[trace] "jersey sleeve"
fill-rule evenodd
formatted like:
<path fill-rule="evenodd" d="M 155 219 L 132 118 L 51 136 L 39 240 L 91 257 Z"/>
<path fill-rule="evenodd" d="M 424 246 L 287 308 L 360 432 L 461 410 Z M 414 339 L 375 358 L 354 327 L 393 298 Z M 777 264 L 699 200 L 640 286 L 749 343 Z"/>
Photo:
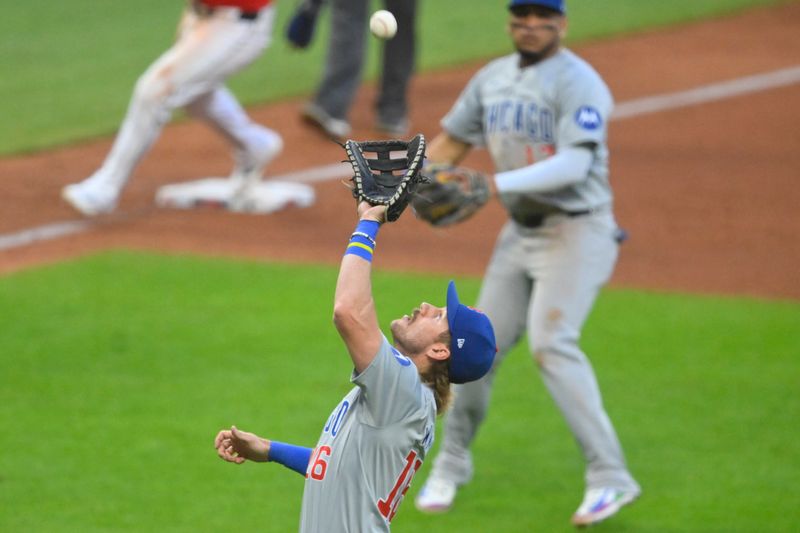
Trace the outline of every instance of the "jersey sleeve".
<path fill-rule="evenodd" d="M 366 369 L 352 379 L 353 383 L 361 389 L 361 397 L 365 404 L 368 419 L 364 423 L 377 427 L 390 425 L 415 414 L 424 408 L 421 380 L 416 365 L 408 358 L 395 349 L 385 337 L 375 358 Z"/>
<path fill-rule="evenodd" d="M 457 139 L 475 146 L 483 146 L 485 142 L 483 128 L 483 108 L 481 96 L 481 83 L 486 71 L 482 70 L 474 76 L 463 90 L 453 106 L 441 121 L 441 126 L 449 134 Z"/>
<path fill-rule="evenodd" d="M 558 122 L 558 147 L 572 146 L 585 143 L 605 144 L 607 135 L 607 126 L 613 107 L 613 101 L 610 91 L 599 75 L 592 70 L 565 77 L 565 82 L 560 92 L 560 112 Z"/>

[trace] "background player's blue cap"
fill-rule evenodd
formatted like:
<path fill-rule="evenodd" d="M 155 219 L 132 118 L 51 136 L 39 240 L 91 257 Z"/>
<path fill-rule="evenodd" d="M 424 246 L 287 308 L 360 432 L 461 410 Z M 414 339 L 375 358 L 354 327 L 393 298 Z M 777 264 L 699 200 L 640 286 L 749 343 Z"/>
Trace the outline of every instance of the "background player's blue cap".
<path fill-rule="evenodd" d="M 490 321 L 486 315 L 460 303 L 454 282 L 450 281 L 447 292 L 447 314 L 451 337 L 450 376 L 450 382 L 459 384 L 477 380 L 484 376 L 489 370 L 493 362 L 497 350 L 494 332 Z"/>
<path fill-rule="evenodd" d="M 508 7 L 510 9 L 515 7 L 530 6 L 532 5 L 546 7 L 555 10 L 562 14 L 566 14 L 565 0 L 511 0 Z"/>

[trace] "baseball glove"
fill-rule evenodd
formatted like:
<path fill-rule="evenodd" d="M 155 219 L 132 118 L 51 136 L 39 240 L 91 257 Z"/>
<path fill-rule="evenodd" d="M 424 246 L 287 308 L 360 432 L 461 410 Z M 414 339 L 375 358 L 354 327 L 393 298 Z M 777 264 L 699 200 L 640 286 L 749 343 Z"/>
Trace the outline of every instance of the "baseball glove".
<path fill-rule="evenodd" d="M 430 177 L 429 182 L 421 186 L 412 201 L 412 207 L 417 217 L 434 226 L 445 226 L 461 222 L 469 218 L 488 201 L 490 194 L 488 178 L 485 174 L 465 167 L 443 166 L 436 166 L 432 165 L 423 171 Z"/>
<path fill-rule="evenodd" d="M 426 178 L 420 173 L 424 159 L 426 143 L 423 135 L 419 134 L 408 142 L 397 140 L 357 142 L 349 139 L 344 145 L 349 161 L 352 166 L 354 175 L 351 179 L 353 196 L 359 201 L 365 201 L 373 205 L 387 205 L 386 217 L 389 222 L 397 220 L 410 201 L 420 183 L 426 182 Z M 392 158 L 392 152 L 405 152 L 405 157 Z M 376 158 L 369 158 L 364 154 L 375 154 Z"/>
<path fill-rule="evenodd" d="M 297 48 L 306 48 L 312 41 L 319 13 L 323 0 L 301 0 L 292 15 L 289 19 L 286 28 L 286 37 L 290 44 Z"/>

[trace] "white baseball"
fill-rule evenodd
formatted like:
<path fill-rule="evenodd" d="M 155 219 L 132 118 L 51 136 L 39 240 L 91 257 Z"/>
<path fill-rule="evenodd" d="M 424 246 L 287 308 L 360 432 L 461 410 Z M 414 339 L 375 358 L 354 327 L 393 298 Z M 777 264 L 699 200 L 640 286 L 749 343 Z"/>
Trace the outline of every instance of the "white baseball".
<path fill-rule="evenodd" d="M 397 33 L 397 23 L 396 19 L 392 13 L 386 10 L 378 10 L 370 17 L 370 30 L 374 36 L 380 39 L 391 39 Z"/>

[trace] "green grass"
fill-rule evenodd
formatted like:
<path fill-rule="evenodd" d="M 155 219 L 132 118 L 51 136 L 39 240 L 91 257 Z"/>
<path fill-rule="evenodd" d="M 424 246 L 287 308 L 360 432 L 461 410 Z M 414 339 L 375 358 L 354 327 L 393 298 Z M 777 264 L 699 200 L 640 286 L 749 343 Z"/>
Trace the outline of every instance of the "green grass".
<path fill-rule="evenodd" d="M 0 481 L 0 531 L 217 531 L 228 528 L 280 532 L 297 530 L 303 479 L 277 465 L 228 465 L 216 458 L 211 443 L 216 430 L 231 423 L 276 438 L 313 446 L 328 412 L 347 391 L 350 365 L 330 320 L 335 268 L 277 265 L 125 253 L 108 253 L 0 278 Z M 594 362 L 608 408 L 624 444 L 631 467 L 646 491 L 642 500 L 597 531 L 794 531 L 800 517 L 794 490 L 800 483 L 800 448 L 797 443 L 800 304 L 608 290 L 603 293 L 585 331 L 583 344 Z M 418 513 L 411 503 L 431 465 L 426 461 L 395 521 L 394 532 L 531 532 L 570 531 L 567 521 L 582 491 L 582 462 L 570 435 L 546 392 L 523 345 L 507 359 L 497 381 L 490 414 L 474 445 L 477 473 L 450 514 L 432 518 Z M 442 301 L 446 278 L 376 272 L 374 285 L 383 326 L 422 300 Z M 478 279 L 458 279 L 462 297 L 469 301 L 477 295 Z"/>
<path fill-rule="evenodd" d="M 125 111 L 135 80 L 154 59 L 170 45 L 183 3 L 178 1 L 141 0 L 134 3 L 105 0 L 70 0 L 66 2 L 30 0 L 4 3 L 0 25 L 0 155 L 34 150 L 115 133 Z M 462 0 L 422 1 L 419 19 L 420 70 L 451 66 L 508 52 L 509 44 L 504 30 L 506 2 L 474 1 L 467 8 Z M 571 22 L 570 43 L 729 13 L 746 7 L 782 3 L 788 0 L 671 0 L 667 2 L 652 0 L 572 0 L 569 4 Z M 306 94 L 313 90 L 320 76 L 328 28 L 327 18 L 321 22 L 319 34 L 309 52 L 292 51 L 283 38 L 283 26 L 295 3 L 290 0 L 280 1 L 274 44 L 255 64 L 232 80 L 232 87 L 245 103 L 251 104 Z M 374 77 L 378 60 L 376 42 L 372 42 L 366 77 Z"/>

